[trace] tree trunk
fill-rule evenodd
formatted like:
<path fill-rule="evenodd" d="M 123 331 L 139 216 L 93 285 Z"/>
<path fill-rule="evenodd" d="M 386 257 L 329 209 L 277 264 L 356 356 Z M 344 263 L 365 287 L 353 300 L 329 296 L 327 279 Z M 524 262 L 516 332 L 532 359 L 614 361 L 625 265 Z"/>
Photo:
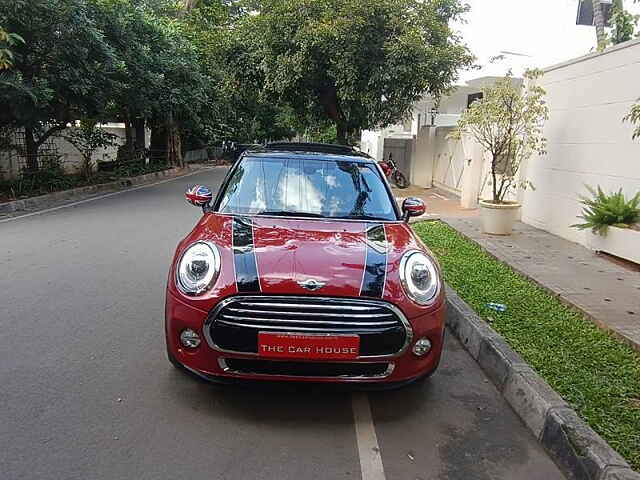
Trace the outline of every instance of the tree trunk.
<path fill-rule="evenodd" d="M 497 185 L 497 176 L 496 172 L 497 164 L 497 156 L 493 153 L 492 157 L 491 176 L 492 174 L 493 201 L 496 205 L 500 203 L 500 199 L 498 194 Z"/>
<path fill-rule="evenodd" d="M 178 128 L 173 119 L 172 113 L 170 111 L 167 132 L 167 159 L 169 164 L 174 166 L 183 167 L 184 165 L 182 154 L 180 133 Z"/>
<path fill-rule="evenodd" d="M 340 121 L 336 121 L 336 135 L 337 143 L 341 145 L 347 145 L 347 129 L 344 123 Z"/>
<path fill-rule="evenodd" d="M 137 153 L 143 152 L 145 148 L 145 118 L 135 118 L 132 122 L 134 133 L 134 148 Z"/>
<path fill-rule="evenodd" d="M 124 150 L 126 158 L 124 159 L 127 161 L 133 159 L 134 149 L 134 131 L 129 113 L 127 112 L 124 117 L 125 133 L 125 141 Z"/>
<path fill-rule="evenodd" d="M 344 115 L 341 111 L 337 94 L 337 88 L 333 85 L 331 85 L 322 89 L 318 92 L 318 98 L 322 106 L 326 116 L 336 124 L 336 135 L 338 144 L 347 145 L 349 130 Z"/>
<path fill-rule="evenodd" d="M 150 150 L 150 155 L 152 163 L 166 163 L 167 160 L 166 155 L 167 138 L 166 129 L 164 126 L 156 125 L 152 125 L 151 129 Z"/>
<path fill-rule="evenodd" d="M 34 137 L 34 130 L 29 127 L 25 127 L 25 149 L 26 165 L 26 169 L 30 171 L 36 171 L 38 168 L 38 152 L 39 146 L 36 141 Z"/>
<path fill-rule="evenodd" d="M 592 0 L 593 9 L 594 13 L 594 24 L 596 29 L 597 43 L 597 50 L 602 51 L 606 48 L 606 40 L 605 25 L 602 7 L 600 0 Z"/>

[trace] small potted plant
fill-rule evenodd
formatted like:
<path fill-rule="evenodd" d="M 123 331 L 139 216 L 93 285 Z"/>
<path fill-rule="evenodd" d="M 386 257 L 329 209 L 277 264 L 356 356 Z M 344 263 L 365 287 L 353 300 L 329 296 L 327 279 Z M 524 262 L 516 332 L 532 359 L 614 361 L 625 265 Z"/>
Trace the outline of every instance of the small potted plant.
<path fill-rule="evenodd" d="M 548 116 L 548 108 L 544 100 L 545 91 L 534 82 L 540 76 L 541 71 L 535 70 L 525 72 L 525 86 L 514 80 L 510 74 L 491 85 L 484 88 L 482 98 L 474 102 L 462 115 L 454 136 L 468 135 L 481 145 L 489 154 L 491 160 L 489 181 L 492 187 L 492 198 L 480 201 L 482 223 L 485 233 L 507 235 L 511 233 L 521 205 L 512 199 L 517 187 L 526 188 L 532 185 L 528 181 L 520 179 L 520 165 L 534 153 L 544 154 L 546 141 L 542 134 L 543 125 Z"/>
<path fill-rule="evenodd" d="M 581 197 L 581 202 L 584 206 L 582 214 L 578 217 L 585 222 L 571 226 L 583 230 L 591 230 L 589 244 L 592 249 L 610 254 L 640 264 L 640 191 L 628 201 L 620 189 L 617 193 L 607 194 L 598 186 L 596 190 L 588 186 L 587 187 L 592 197 Z"/>

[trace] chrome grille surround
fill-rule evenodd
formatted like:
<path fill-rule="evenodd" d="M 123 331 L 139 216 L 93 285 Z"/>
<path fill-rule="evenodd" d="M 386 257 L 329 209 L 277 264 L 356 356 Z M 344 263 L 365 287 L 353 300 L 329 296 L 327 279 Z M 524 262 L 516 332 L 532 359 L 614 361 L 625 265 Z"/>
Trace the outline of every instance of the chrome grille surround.
<path fill-rule="evenodd" d="M 317 380 L 332 380 L 339 379 L 353 381 L 366 381 L 386 378 L 392 374 L 395 368 L 395 364 L 392 362 L 387 364 L 386 370 L 379 374 L 347 375 L 306 376 L 302 375 L 285 375 L 274 373 L 255 373 L 248 370 L 236 370 L 228 366 L 227 359 L 220 357 L 218 361 L 219 366 L 225 373 L 237 375 L 248 375 L 252 377 L 272 378 L 289 378 L 296 377 Z M 279 362 L 276 360 L 271 360 L 271 362 L 275 363 Z M 328 369 L 331 363 L 326 363 Z M 362 363 L 363 365 L 367 365 L 367 363 Z"/>
<path fill-rule="evenodd" d="M 216 323 L 251 328 L 261 331 L 270 331 L 298 333 L 315 333 L 348 334 L 351 330 L 343 328 L 383 328 L 404 327 L 404 342 L 401 348 L 392 354 L 376 355 L 361 355 L 357 359 L 385 359 L 398 357 L 407 351 L 413 339 L 413 330 L 408 320 L 399 308 L 385 301 L 335 297 L 316 297 L 252 295 L 254 296 L 232 296 L 221 301 L 209 314 L 204 324 L 203 333 L 208 344 L 212 349 L 225 353 L 259 357 L 256 352 L 229 350 L 218 346 L 212 338 L 211 332 Z M 308 320 L 314 313 L 300 311 L 280 312 L 276 310 L 268 310 L 268 314 L 272 315 L 282 313 L 286 316 L 297 317 L 304 315 L 304 319 L 289 319 L 246 317 L 241 310 L 250 310 L 255 314 L 271 307 L 284 309 L 303 308 L 330 312 L 318 313 L 319 320 Z M 240 307 L 232 306 L 229 310 L 238 315 L 237 319 L 229 315 L 220 315 L 223 309 L 236 302 Z M 337 320 L 346 316 L 353 318 L 362 318 L 362 321 L 346 320 Z M 251 308 L 240 308 L 248 304 Z M 283 323 L 281 327 L 273 324 Z M 267 322 L 273 322 L 270 326 Z"/>

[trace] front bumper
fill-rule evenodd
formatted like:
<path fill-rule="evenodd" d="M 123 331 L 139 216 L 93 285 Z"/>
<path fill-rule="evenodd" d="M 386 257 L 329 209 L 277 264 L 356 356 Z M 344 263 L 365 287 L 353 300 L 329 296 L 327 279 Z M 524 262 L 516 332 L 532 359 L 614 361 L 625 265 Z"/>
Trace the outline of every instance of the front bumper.
<path fill-rule="evenodd" d="M 183 348 L 179 341 L 179 336 L 183 329 L 188 328 L 195 330 L 204 340 L 205 336 L 205 324 L 210 313 L 193 307 L 167 292 L 165 321 L 167 348 L 170 359 L 179 365 L 203 378 L 212 379 L 315 382 L 326 383 L 404 383 L 430 374 L 437 368 L 442 351 L 445 316 L 444 301 L 437 309 L 409 320 L 412 332 L 408 345 L 398 354 L 375 358 L 361 358 L 347 362 L 343 361 L 300 361 L 268 359 L 249 354 L 224 352 L 203 340 L 199 347 L 192 349 Z M 431 350 L 421 358 L 412 353 L 414 341 L 424 337 L 428 337 L 432 344 Z"/>

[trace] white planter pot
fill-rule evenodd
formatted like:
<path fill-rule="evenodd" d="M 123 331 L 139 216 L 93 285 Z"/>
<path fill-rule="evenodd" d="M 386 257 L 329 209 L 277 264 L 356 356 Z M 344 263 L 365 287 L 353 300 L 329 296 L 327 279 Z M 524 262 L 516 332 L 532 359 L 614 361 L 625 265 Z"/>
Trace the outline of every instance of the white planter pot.
<path fill-rule="evenodd" d="M 606 236 L 589 233 L 589 246 L 594 250 L 608 253 L 627 260 L 640 264 L 640 231 L 629 229 L 614 227 L 609 227 Z"/>
<path fill-rule="evenodd" d="M 496 235 L 511 235 L 521 204 L 515 202 L 511 202 L 502 204 L 495 204 L 485 200 L 479 201 L 483 232 Z"/>

